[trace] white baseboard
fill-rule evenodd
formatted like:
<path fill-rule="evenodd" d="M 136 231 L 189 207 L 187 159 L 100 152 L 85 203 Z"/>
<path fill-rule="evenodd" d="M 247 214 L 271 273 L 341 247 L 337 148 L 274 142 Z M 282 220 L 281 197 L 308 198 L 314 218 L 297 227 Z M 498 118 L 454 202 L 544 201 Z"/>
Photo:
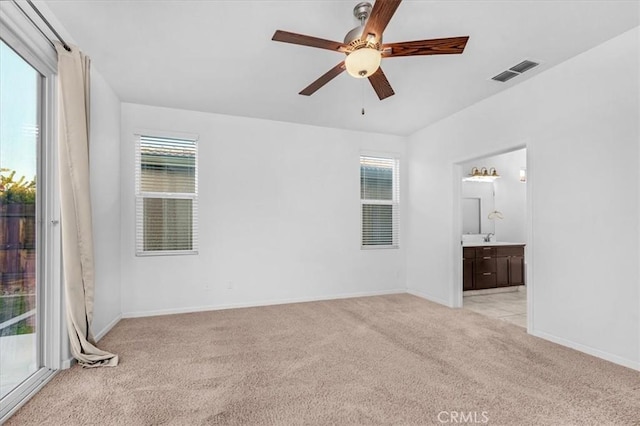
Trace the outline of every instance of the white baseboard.
<path fill-rule="evenodd" d="M 517 292 L 522 291 L 527 291 L 524 285 L 519 286 L 514 286 L 493 288 L 476 290 L 467 290 L 463 292 L 463 296 L 488 295 L 492 294 L 507 293 Z"/>
<path fill-rule="evenodd" d="M 183 308 L 176 308 L 148 311 L 128 312 L 122 313 L 122 318 L 133 318 L 186 313 L 219 310 L 254 307 L 308 302 L 351 298 L 406 293 L 406 289 L 402 288 L 387 290 L 351 293 L 326 296 L 283 299 L 276 299 L 246 303 L 234 303 L 230 304 L 202 306 Z"/>
<path fill-rule="evenodd" d="M 61 370 L 69 369 L 72 366 L 77 363 L 77 360 L 75 358 L 71 357 L 70 358 L 63 360 L 61 364 Z"/>
<path fill-rule="evenodd" d="M 414 289 L 407 289 L 406 292 L 413 295 L 427 300 L 433 302 L 452 308 L 453 308 L 452 304 L 448 301 L 447 300 L 432 296 Z"/>
<path fill-rule="evenodd" d="M 97 342 L 103 338 L 122 318 L 122 315 L 118 315 L 118 316 L 94 336 L 96 342 Z"/>
<path fill-rule="evenodd" d="M 640 362 L 638 362 L 612 354 L 578 343 L 537 330 L 532 330 L 529 334 L 554 343 L 597 357 L 616 364 L 636 370 L 640 370 Z"/>

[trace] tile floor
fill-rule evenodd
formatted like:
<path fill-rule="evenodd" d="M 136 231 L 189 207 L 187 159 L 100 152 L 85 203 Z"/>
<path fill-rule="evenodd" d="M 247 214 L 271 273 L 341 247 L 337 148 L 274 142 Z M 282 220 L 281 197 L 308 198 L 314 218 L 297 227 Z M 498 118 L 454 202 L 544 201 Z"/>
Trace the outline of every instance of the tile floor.
<path fill-rule="evenodd" d="M 520 286 L 517 291 L 513 291 L 489 294 L 479 294 L 464 296 L 463 301 L 463 308 L 471 310 L 480 314 L 499 319 L 526 328 L 527 320 L 527 316 L 526 311 L 527 307 L 526 298 L 526 290 L 524 286 Z"/>

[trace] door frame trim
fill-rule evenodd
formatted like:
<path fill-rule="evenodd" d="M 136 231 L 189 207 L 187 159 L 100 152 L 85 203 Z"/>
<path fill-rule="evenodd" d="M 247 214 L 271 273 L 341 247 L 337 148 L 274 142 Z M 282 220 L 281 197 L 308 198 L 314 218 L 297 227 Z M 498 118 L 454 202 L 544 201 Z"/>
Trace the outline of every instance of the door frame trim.
<path fill-rule="evenodd" d="M 453 190 L 452 209 L 453 225 L 450 249 L 453 268 L 452 269 L 449 299 L 453 308 L 463 308 L 463 298 L 462 243 L 461 239 L 462 233 L 462 164 L 475 160 L 507 153 L 522 149 L 527 149 L 526 162 L 527 177 L 526 186 L 526 229 L 527 239 L 525 249 L 525 271 L 527 303 L 527 331 L 530 335 L 534 328 L 534 279 L 532 266 L 534 261 L 533 256 L 534 251 L 533 212 L 533 177 L 535 173 L 532 159 L 534 150 L 532 145 L 528 139 L 518 144 L 513 145 L 498 151 L 488 152 L 459 160 L 452 164 L 452 186 Z"/>

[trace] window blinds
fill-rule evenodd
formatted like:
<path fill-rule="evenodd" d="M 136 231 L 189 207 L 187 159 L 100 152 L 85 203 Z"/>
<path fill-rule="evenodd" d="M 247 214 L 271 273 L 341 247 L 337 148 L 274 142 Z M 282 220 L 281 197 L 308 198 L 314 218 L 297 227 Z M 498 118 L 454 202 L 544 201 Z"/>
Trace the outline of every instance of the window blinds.
<path fill-rule="evenodd" d="M 158 254 L 197 253 L 197 141 L 191 140 L 146 136 L 141 135 L 136 139 L 136 254 Z"/>
<path fill-rule="evenodd" d="M 398 247 L 399 241 L 399 163 L 398 159 L 360 156 L 360 173 L 362 220 L 362 247 Z"/>

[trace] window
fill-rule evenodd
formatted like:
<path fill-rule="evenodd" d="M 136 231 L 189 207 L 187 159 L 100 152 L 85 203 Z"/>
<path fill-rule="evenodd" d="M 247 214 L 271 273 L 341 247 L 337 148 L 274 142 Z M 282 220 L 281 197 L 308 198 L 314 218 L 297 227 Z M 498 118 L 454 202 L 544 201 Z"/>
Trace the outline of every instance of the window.
<path fill-rule="evenodd" d="M 397 248 L 399 238 L 399 160 L 395 158 L 384 158 L 368 156 L 360 156 L 360 174 L 362 221 L 362 248 Z"/>
<path fill-rule="evenodd" d="M 193 139 L 184 139 L 139 135 L 136 144 L 136 255 L 183 254 L 197 254 L 197 140 Z"/>

